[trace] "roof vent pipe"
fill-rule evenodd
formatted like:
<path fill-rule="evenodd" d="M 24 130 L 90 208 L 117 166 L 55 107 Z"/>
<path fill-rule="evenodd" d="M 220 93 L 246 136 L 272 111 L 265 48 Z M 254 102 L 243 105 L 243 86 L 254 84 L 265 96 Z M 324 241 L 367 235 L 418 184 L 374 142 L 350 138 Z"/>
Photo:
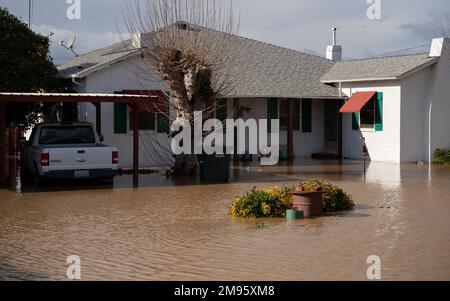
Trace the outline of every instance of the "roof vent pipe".
<path fill-rule="evenodd" d="M 337 28 L 332 28 L 332 46 L 328 46 L 326 52 L 326 58 L 333 61 L 341 61 L 342 59 L 342 47 L 338 45 L 337 44 L 337 40 L 336 36 Z"/>
<path fill-rule="evenodd" d="M 337 28 L 332 28 L 332 34 L 333 32 L 332 39 L 332 46 L 336 46 L 337 45 L 336 34 Z"/>

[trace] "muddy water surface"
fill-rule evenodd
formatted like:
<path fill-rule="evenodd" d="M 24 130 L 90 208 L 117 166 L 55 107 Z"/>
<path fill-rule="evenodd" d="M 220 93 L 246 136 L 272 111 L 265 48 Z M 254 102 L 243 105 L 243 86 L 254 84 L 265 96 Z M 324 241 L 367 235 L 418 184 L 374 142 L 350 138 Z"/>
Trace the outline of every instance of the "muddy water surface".
<path fill-rule="evenodd" d="M 388 280 L 450 280 L 450 168 L 435 168 L 430 172 L 427 167 L 411 165 L 370 164 L 365 181 L 361 173 L 362 165 L 358 162 L 346 162 L 344 166 L 333 162 L 298 162 L 293 166 L 262 168 L 256 166 L 233 168 L 233 180 L 230 184 L 212 185 L 200 185 L 191 180 L 173 182 L 161 174 L 142 176 L 141 189 L 129 189 L 130 177 L 118 177 L 112 187 L 82 183 L 46 184 L 36 192 L 31 189 L 20 194 L 0 189 L 0 279 L 66 280 L 67 256 L 78 255 L 81 259 L 82 279 L 87 280 L 361 280 L 366 280 L 367 256 L 378 255 L 382 261 L 382 278 Z M 234 196 L 256 186 L 261 188 L 292 183 L 309 177 L 329 180 L 351 193 L 357 204 L 355 210 L 311 220 L 288 223 L 282 219 L 244 220 L 227 217 L 227 208 Z"/>

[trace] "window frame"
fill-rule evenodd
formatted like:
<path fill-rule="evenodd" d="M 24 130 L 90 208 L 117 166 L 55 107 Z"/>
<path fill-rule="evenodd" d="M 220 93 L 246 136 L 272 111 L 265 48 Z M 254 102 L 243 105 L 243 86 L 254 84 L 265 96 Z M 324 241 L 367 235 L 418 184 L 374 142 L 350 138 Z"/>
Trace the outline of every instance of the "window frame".
<path fill-rule="evenodd" d="M 138 111 L 138 114 L 147 113 L 153 115 L 153 129 L 143 129 L 139 128 L 139 132 L 157 132 L 157 113 L 145 111 Z M 129 109 L 128 112 L 128 124 L 127 124 L 129 133 L 130 132 L 133 132 L 133 110 Z M 141 116 L 139 116 L 139 121 L 141 121 Z"/>
<path fill-rule="evenodd" d="M 359 129 L 362 131 L 375 131 L 376 119 L 376 107 L 377 103 L 376 94 L 372 99 L 367 102 L 362 109 L 358 113 L 358 119 Z M 363 123 L 362 116 L 361 112 L 365 112 L 372 113 L 372 123 Z M 364 110 L 370 103 L 373 107 L 365 110 Z"/>

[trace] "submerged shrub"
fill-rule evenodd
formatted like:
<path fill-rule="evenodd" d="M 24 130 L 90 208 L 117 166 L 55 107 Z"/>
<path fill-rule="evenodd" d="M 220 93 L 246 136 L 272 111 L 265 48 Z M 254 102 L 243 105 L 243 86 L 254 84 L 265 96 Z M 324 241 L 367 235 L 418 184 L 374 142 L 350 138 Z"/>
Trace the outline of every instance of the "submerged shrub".
<path fill-rule="evenodd" d="M 284 187 L 282 188 L 274 187 L 264 190 L 259 190 L 255 187 L 244 195 L 236 198 L 229 209 L 229 214 L 236 217 L 252 218 L 253 217 L 284 217 L 287 210 L 292 208 L 293 204 L 293 191 L 299 189 L 305 191 L 324 191 L 323 200 L 324 212 L 332 212 L 352 209 L 355 206 L 351 196 L 346 193 L 341 189 L 331 184 L 318 181 L 302 181 L 299 185 L 292 187 Z"/>
<path fill-rule="evenodd" d="M 447 150 L 437 149 L 434 154 L 434 158 L 433 163 L 436 164 L 450 164 L 450 150 Z"/>
<path fill-rule="evenodd" d="M 281 188 L 275 187 L 265 190 L 259 190 L 255 187 L 249 192 L 248 192 L 243 196 L 238 196 L 234 201 L 232 205 L 229 209 L 229 214 L 233 216 L 246 218 L 257 217 L 281 217 L 285 215 L 286 210 L 292 208 L 292 193 L 289 187 Z"/>
<path fill-rule="evenodd" d="M 311 181 L 303 181 L 298 184 L 297 189 L 304 191 L 323 191 L 323 212 L 333 212 L 353 209 L 355 205 L 351 196 L 341 189 L 334 185 L 330 183 L 326 183 L 316 180 Z"/>

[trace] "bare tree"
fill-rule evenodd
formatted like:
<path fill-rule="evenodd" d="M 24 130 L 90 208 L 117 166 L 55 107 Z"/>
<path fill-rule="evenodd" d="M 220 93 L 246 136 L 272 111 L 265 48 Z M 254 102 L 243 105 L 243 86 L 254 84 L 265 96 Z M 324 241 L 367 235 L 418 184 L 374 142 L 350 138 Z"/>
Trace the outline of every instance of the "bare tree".
<path fill-rule="evenodd" d="M 169 102 L 176 112 L 176 117 L 171 121 L 182 124 L 188 121 L 192 129 L 196 118 L 210 116 L 216 107 L 217 100 L 221 95 L 225 95 L 231 88 L 230 83 L 230 69 L 239 46 L 234 36 L 238 29 L 238 23 L 233 14 L 232 1 L 216 0 L 135 0 L 128 4 L 124 12 L 124 17 L 134 45 L 139 49 L 144 60 L 147 75 L 158 77 L 167 82 L 172 92 Z M 185 154 L 175 158 L 173 173 L 180 175 L 196 174 L 198 165 L 196 156 Z M 202 112 L 195 116 L 194 112 Z"/>

